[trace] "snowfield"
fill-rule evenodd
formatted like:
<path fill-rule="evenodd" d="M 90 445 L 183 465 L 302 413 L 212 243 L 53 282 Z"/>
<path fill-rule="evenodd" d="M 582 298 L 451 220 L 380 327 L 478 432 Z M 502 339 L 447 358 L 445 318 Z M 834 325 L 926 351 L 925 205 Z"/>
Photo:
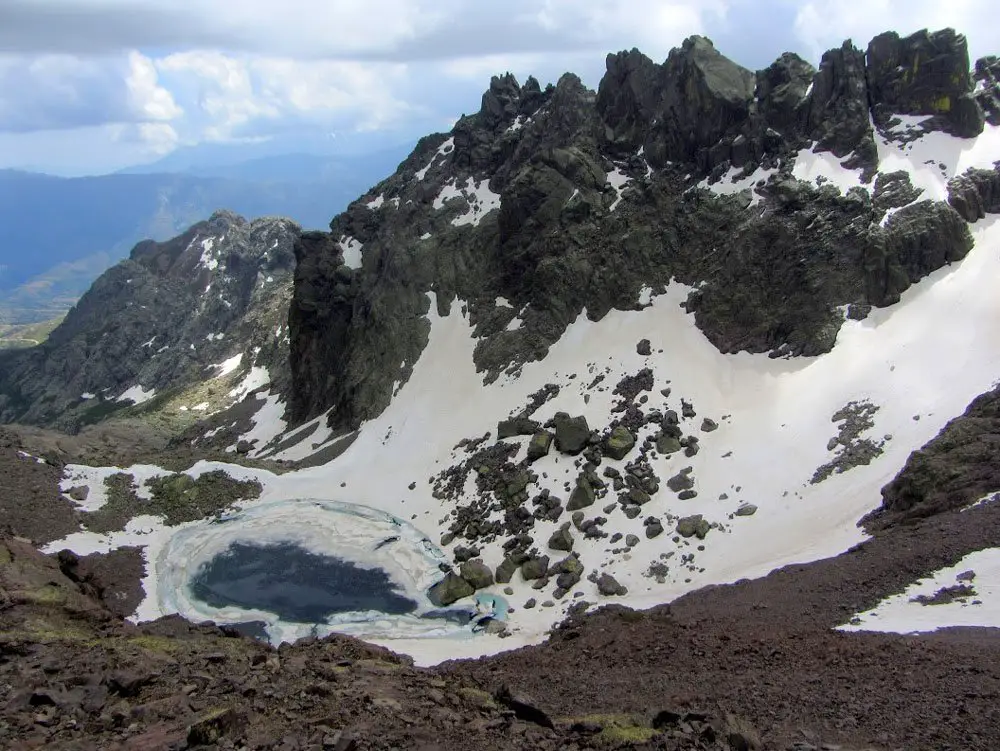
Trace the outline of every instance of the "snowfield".
<path fill-rule="evenodd" d="M 451 503 L 433 498 L 428 477 L 469 457 L 458 441 L 496 432 L 497 422 L 523 410 L 531 394 L 553 382 L 560 393 L 532 415 L 543 423 L 557 411 L 586 416 L 590 427 L 602 430 L 613 418 L 614 384 L 648 366 L 655 376 L 647 407 L 681 411 L 681 399 L 691 403 L 697 416 L 681 421 L 685 435 L 699 435 L 701 452 L 694 456 L 656 454 L 649 463 L 663 481 L 690 466 L 698 496 L 682 501 L 664 485 L 635 519 L 627 519 L 619 508 L 603 513 L 613 494 L 584 511 L 609 518 L 603 531 L 639 537 L 634 548 L 572 532 L 584 569 L 610 573 L 629 590 L 625 597 L 603 598 L 585 577 L 563 600 L 550 600 L 552 586 L 537 592 L 516 573 L 512 582 L 510 637 L 443 638 L 379 619 L 329 625 L 413 656 L 419 665 L 487 654 L 539 642 L 575 601 L 572 592 L 581 591 L 588 602 L 616 602 L 642 608 L 666 602 L 702 586 L 764 575 L 778 567 L 837 555 L 865 538 L 857 520 L 880 504 L 880 488 L 897 474 L 911 452 L 931 439 L 976 396 L 991 388 L 1000 373 L 1000 310 L 993 293 L 1000 285 L 1000 216 L 971 225 L 975 246 L 966 259 L 934 273 L 906 291 L 897 305 L 875 310 L 863 321 L 845 321 L 832 352 L 815 358 L 771 359 L 762 354 L 723 355 L 712 346 L 681 306 L 691 289 L 673 282 L 663 294 L 642 290 L 650 306 L 640 311 L 613 311 L 596 323 L 581 314 L 542 361 L 525 364 L 520 373 L 485 386 L 472 361 L 476 340 L 459 299 L 443 317 L 430 297 L 430 341 L 383 415 L 363 425 L 355 442 L 333 462 L 279 475 L 235 465 L 200 462 L 188 474 L 224 469 L 237 479 L 258 479 L 264 491 L 222 535 L 202 521 L 168 529 L 150 516 L 134 520 L 123 533 L 77 533 L 48 547 L 87 553 L 133 544 L 146 545 L 145 599 L 134 618 L 144 620 L 175 612 L 197 620 L 210 616 L 185 595 L 185 584 L 208 555 L 239 539 L 294 539 L 316 550 L 337 551 L 341 540 L 355 540 L 357 560 L 389 569 L 402 564 L 374 556 L 361 520 L 339 519 L 334 530 L 298 498 L 357 505 L 404 520 L 436 546 L 449 527 Z M 1000 129 L 987 127 L 980 144 L 954 146 L 950 137 L 932 134 L 906 149 L 881 144 L 895 154 L 881 168 L 932 172 L 936 187 L 947 177 L 921 163 L 932 152 L 953 171 L 1000 157 Z M 878 407 L 862 436 L 882 445 L 883 453 L 871 461 L 813 484 L 814 472 L 838 453 L 827 445 L 839 433 L 833 415 L 853 401 Z M 925 606 L 909 602 L 909 593 L 860 617 L 862 626 L 911 629 L 931 620 L 1000 625 L 997 606 Z M 527 488 L 532 497 L 545 488 L 564 500 L 579 473 L 575 458 L 554 451 L 532 465 L 540 480 Z M 800 155 L 802 178 L 826 177 L 845 190 L 857 175 L 812 152 Z M 250 436 L 263 445 L 286 432 L 277 396 L 267 395 Z M 970 567 L 994 582 L 1000 559 L 994 551 L 955 567 L 921 588 L 923 592 L 954 583 L 954 573 Z M 331 436 L 320 418 L 294 445 L 282 453 L 288 458 L 305 458 Z M 675 535 L 676 519 L 698 514 L 714 526 L 703 540 Z M 555 561 L 565 554 L 545 549 L 559 522 L 538 521 L 531 533 L 539 550 Z M 482 558 L 491 568 L 502 562 L 501 540 L 483 547 Z M 664 534 L 646 539 L 644 520 L 651 515 L 663 521 Z M 297 634 L 292 625 L 270 622 L 272 633 L 284 638 Z M 95 474 L 87 509 L 101 501 Z M 639 355 L 636 344 L 648 338 L 652 354 Z M 734 515 L 746 503 L 758 508 L 752 516 Z M 263 380 L 267 372 L 249 375 L 244 389 Z M 698 428 L 705 417 L 719 425 L 709 433 Z M 452 184 L 437 199 L 441 204 L 457 190 Z M 628 463 L 606 459 L 598 471 Z M 946 137 L 948 155 L 933 149 Z M 652 426 L 639 432 L 640 445 Z M 601 386 L 587 388 L 601 374 Z M 540 606 L 524 609 L 532 597 Z"/>

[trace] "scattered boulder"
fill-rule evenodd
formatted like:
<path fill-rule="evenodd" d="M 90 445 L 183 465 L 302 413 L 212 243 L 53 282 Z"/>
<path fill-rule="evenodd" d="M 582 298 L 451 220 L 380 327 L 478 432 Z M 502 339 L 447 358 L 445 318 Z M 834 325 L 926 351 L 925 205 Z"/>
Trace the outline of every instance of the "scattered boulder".
<path fill-rule="evenodd" d="M 665 431 L 660 433 L 656 440 L 656 448 L 659 454 L 668 455 L 681 451 L 682 447 L 679 438 L 667 434 Z"/>
<path fill-rule="evenodd" d="M 548 542 L 548 548 L 568 552 L 572 551 L 574 540 L 569 530 L 569 525 L 565 524 L 551 536 Z"/>
<path fill-rule="evenodd" d="M 639 537 L 633 534 L 628 534 L 625 538 L 625 542 L 628 547 L 634 547 L 638 545 L 640 541 Z"/>
<path fill-rule="evenodd" d="M 548 455 L 550 451 L 553 440 L 553 435 L 547 431 L 540 431 L 533 434 L 531 439 L 528 444 L 526 451 L 526 457 L 529 462 L 534 462 Z"/>
<path fill-rule="evenodd" d="M 463 579 L 476 589 L 481 589 L 487 587 L 492 586 L 494 582 L 493 572 L 480 559 L 463 562 L 460 568 L 460 574 Z"/>
<path fill-rule="evenodd" d="M 510 582 L 518 567 L 516 562 L 511 557 L 505 557 L 499 566 L 497 566 L 495 573 L 495 582 L 505 584 Z"/>
<path fill-rule="evenodd" d="M 682 470 L 667 480 L 667 485 L 670 490 L 676 493 L 686 490 L 691 490 L 694 486 L 694 480 L 691 474 L 690 470 Z"/>
<path fill-rule="evenodd" d="M 701 426 L 701 432 L 710 432 L 714 431 L 719 427 L 717 422 L 707 417 L 703 419 Z"/>
<path fill-rule="evenodd" d="M 563 453 L 574 455 L 581 453 L 587 447 L 591 432 L 585 416 L 570 417 L 567 413 L 560 412 L 554 416 L 555 436 L 555 445 L 557 450 Z"/>
<path fill-rule="evenodd" d="M 610 458 L 616 460 L 622 460 L 634 448 L 636 441 L 636 437 L 629 429 L 623 426 L 618 426 L 613 429 L 604 442 L 604 453 Z"/>
<path fill-rule="evenodd" d="M 549 560 L 548 556 L 541 556 L 528 559 L 521 566 L 521 570 L 522 578 L 526 581 L 532 581 L 541 579 L 546 576 L 549 565 Z"/>
<path fill-rule="evenodd" d="M 644 338 L 637 343 L 636 348 L 637 353 L 642 356 L 647 356 L 651 355 L 651 345 L 650 340 Z"/>
<path fill-rule="evenodd" d="M 644 522 L 645 534 L 648 539 L 652 539 L 662 534 L 663 530 L 662 522 L 656 517 L 649 517 Z"/>
<path fill-rule="evenodd" d="M 498 422 L 497 435 L 498 440 L 504 440 L 508 438 L 524 435 L 532 435 L 538 431 L 540 427 L 539 423 L 526 417 L 520 416 Z"/>
<path fill-rule="evenodd" d="M 75 501 L 82 502 L 88 498 L 90 490 L 89 486 L 84 485 L 82 486 L 73 486 L 67 491 L 67 495 Z"/>
<path fill-rule="evenodd" d="M 475 588 L 461 576 L 450 572 L 445 578 L 431 587 L 428 592 L 428 597 L 433 604 L 438 607 L 444 607 L 450 605 L 459 600 L 474 594 Z"/>
<path fill-rule="evenodd" d="M 591 483 L 586 476 L 582 475 L 578 478 L 576 485 L 571 494 L 566 506 L 566 511 L 574 511 L 591 506 L 595 503 L 596 497 L 595 491 Z"/>
<path fill-rule="evenodd" d="M 619 596 L 627 594 L 627 588 L 623 586 L 610 574 L 604 573 L 597 578 L 597 585 L 599 593 L 604 596 Z"/>
<path fill-rule="evenodd" d="M 704 539 L 707 535 L 710 529 L 709 523 L 700 514 L 682 518 L 678 522 L 676 528 L 678 534 L 686 539 L 696 535 L 700 539 Z"/>
<path fill-rule="evenodd" d="M 757 506 L 752 504 L 743 504 L 736 510 L 735 515 L 741 517 L 746 517 L 751 516 L 755 514 L 757 510 Z"/>

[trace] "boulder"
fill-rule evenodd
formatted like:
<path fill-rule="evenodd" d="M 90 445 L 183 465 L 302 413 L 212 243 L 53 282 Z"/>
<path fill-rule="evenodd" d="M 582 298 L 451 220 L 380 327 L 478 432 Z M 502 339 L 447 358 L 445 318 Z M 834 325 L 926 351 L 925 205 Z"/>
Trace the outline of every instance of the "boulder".
<path fill-rule="evenodd" d="M 567 552 L 572 551 L 574 543 L 574 539 L 570 533 L 568 525 L 565 525 L 552 534 L 548 542 L 548 546 L 550 549 L 563 551 Z"/>
<path fill-rule="evenodd" d="M 678 438 L 668 434 L 662 431 L 656 440 L 656 448 L 659 453 L 665 455 L 669 455 L 681 451 L 682 447 Z"/>
<path fill-rule="evenodd" d="M 628 534 L 625 538 L 626 545 L 629 547 L 634 547 L 639 544 L 640 541 L 639 537 L 633 534 Z"/>
<path fill-rule="evenodd" d="M 627 594 L 627 588 L 623 586 L 610 574 L 604 573 L 597 578 L 597 585 L 599 593 L 604 596 L 618 596 Z"/>
<path fill-rule="evenodd" d="M 67 495 L 75 501 L 82 502 L 88 498 L 90 490 L 89 486 L 84 485 L 82 486 L 73 486 L 67 491 Z"/>
<path fill-rule="evenodd" d="M 682 471 L 671 477 L 667 481 L 667 485 L 670 490 L 676 493 L 686 490 L 691 490 L 694 486 L 694 479 L 689 471 Z"/>
<path fill-rule="evenodd" d="M 636 442 L 636 438 L 632 432 L 627 428 L 623 426 L 617 426 L 611 432 L 605 440 L 603 448 L 605 455 L 614 460 L 622 460 L 633 448 Z"/>
<path fill-rule="evenodd" d="M 450 572 L 445 578 L 431 587 L 428 592 L 428 597 L 433 604 L 438 607 L 445 607 L 463 598 L 470 596 L 475 593 L 475 588 L 461 576 Z"/>
<path fill-rule="evenodd" d="M 511 557 L 505 557 L 501 564 L 495 569 L 495 582 L 505 584 L 510 582 L 518 567 L 516 562 Z"/>
<path fill-rule="evenodd" d="M 743 504 L 736 510 L 735 515 L 741 517 L 746 517 L 751 516 L 755 514 L 757 510 L 757 506 L 752 504 Z"/>
<path fill-rule="evenodd" d="M 547 431 L 535 432 L 527 446 L 526 453 L 526 457 L 529 462 L 534 462 L 549 454 L 553 440 L 553 435 Z"/>
<path fill-rule="evenodd" d="M 649 339 L 642 339 L 637 343 L 636 348 L 637 354 L 643 356 L 647 356 L 651 355 L 651 344 Z"/>
<path fill-rule="evenodd" d="M 530 558 L 521 565 L 521 570 L 522 578 L 526 581 L 531 581 L 540 579 L 546 576 L 549 565 L 549 559 L 546 555 L 540 557 Z"/>
<path fill-rule="evenodd" d="M 712 432 L 719 428 L 718 423 L 711 419 L 707 417 L 703 419 L 701 426 L 701 431 L 706 432 Z"/>
<path fill-rule="evenodd" d="M 493 572 L 479 559 L 463 562 L 460 567 L 460 574 L 463 579 L 476 589 L 481 589 L 487 587 L 492 586 L 494 582 Z"/>
<path fill-rule="evenodd" d="M 498 440 L 504 440 L 513 437 L 523 435 L 532 435 L 538 431 L 540 427 L 539 423 L 526 417 L 521 416 L 500 421 L 497 426 L 497 436 Z"/>
<path fill-rule="evenodd" d="M 700 514 L 682 518 L 677 523 L 676 530 L 679 535 L 685 538 L 696 536 L 700 539 L 704 539 L 707 535 L 710 529 L 709 523 Z"/>
<path fill-rule="evenodd" d="M 577 480 L 576 485 L 571 494 L 566 506 L 567 511 L 576 511 L 580 509 L 588 507 L 594 504 L 596 499 L 596 493 L 591 483 L 585 476 L 581 475 Z"/>
<path fill-rule="evenodd" d="M 574 455 L 581 453 L 587 447 L 591 432 L 585 416 L 570 417 L 568 414 L 560 412 L 554 416 L 555 434 L 555 445 L 557 450 L 563 453 Z"/>

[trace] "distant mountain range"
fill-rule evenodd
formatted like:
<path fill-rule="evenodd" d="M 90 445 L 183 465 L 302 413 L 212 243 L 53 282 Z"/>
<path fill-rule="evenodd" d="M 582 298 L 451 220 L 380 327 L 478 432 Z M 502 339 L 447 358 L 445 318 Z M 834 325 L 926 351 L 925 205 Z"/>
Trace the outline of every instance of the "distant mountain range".
<path fill-rule="evenodd" d="M 209 155 L 182 152 L 152 165 L 110 175 L 66 178 L 15 170 L 0 170 L 0 323 L 13 324 L 44 320 L 64 313 L 103 270 L 124 257 L 142 239 L 166 240 L 220 209 L 228 209 L 250 218 L 275 215 L 289 217 L 305 228 L 321 228 L 351 200 L 392 171 L 409 150 L 408 146 L 369 154 L 340 157 L 305 154 L 266 155 L 240 161 L 231 161 L 246 151 L 229 151 L 230 160 Z"/>

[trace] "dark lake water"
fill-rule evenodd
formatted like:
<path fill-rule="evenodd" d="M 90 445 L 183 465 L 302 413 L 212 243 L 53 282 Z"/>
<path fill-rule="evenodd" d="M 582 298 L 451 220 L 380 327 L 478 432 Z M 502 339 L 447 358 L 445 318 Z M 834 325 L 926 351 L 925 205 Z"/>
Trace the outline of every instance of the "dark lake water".
<path fill-rule="evenodd" d="M 318 555 L 293 544 L 261 545 L 234 543 L 230 548 L 201 567 L 191 581 L 191 591 L 196 598 L 213 607 L 236 607 L 268 611 L 289 622 L 318 623 L 337 613 L 371 610 L 396 615 L 414 612 L 418 603 L 398 593 L 396 586 L 383 570 L 361 568 L 350 562 L 331 556 Z"/>

